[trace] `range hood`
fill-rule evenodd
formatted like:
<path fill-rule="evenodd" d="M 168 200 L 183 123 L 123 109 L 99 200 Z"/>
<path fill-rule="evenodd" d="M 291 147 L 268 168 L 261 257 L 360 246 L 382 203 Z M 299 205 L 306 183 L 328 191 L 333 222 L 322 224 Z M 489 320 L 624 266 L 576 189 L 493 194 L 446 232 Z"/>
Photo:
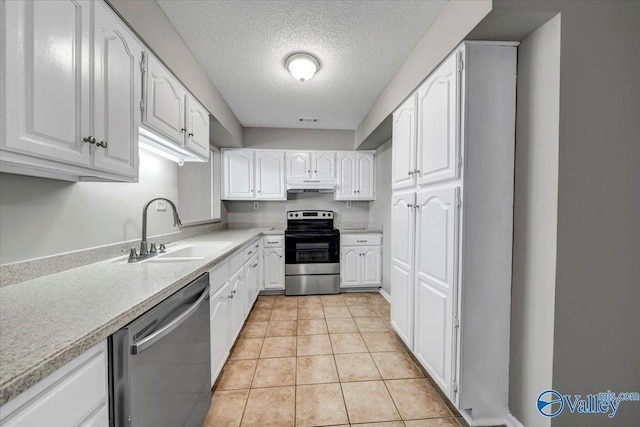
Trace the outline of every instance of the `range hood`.
<path fill-rule="evenodd" d="M 287 182 L 287 193 L 302 193 L 306 192 L 327 193 L 335 193 L 335 188 L 337 183 L 335 179 L 333 180 L 305 179 L 289 179 Z"/>

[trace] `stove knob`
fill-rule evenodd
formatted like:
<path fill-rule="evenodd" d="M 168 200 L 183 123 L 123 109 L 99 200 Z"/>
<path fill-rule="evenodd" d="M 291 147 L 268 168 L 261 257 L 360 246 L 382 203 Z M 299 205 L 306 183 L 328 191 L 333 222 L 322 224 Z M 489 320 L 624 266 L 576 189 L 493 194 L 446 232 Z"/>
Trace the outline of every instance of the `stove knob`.
<path fill-rule="evenodd" d="M 298 217 L 300 215 L 296 213 L 295 216 L 296 217 Z"/>

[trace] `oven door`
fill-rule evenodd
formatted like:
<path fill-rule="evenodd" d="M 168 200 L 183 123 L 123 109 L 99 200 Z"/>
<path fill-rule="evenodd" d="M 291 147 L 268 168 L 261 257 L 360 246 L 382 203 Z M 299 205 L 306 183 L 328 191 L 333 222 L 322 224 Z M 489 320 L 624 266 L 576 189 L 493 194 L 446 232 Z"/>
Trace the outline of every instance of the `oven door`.
<path fill-rule="evenodd" d="M 340 237 L 339 233 L 333 232 L 312 232 L 308 233 L 302 232 L 285 232 L 285 264 L 332 264 L 339 263 L 339 255 Z"/>

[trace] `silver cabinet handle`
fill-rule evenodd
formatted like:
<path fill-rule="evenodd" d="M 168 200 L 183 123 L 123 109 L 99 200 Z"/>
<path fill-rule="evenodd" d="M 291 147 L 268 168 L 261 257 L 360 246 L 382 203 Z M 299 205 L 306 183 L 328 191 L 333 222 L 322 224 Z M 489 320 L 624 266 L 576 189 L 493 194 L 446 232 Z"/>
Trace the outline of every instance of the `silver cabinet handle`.
<path fill-rule="evenodd" d="M 413 172 L 412 171 L 408 171 L 408 174 L 409 176 L 413 174 Z"/>
<path fill-rule="evenodd" d="M 412 208 L 414 206 L 411 204 L 407 204 L 408 209 L 409 208 Z"/>
<path fill-rule="evenodd" d="M 159 341 L 178 327 L 190 317 L 209 297 L 210 286 L 208 284 L 201 295 L 192 305 L 164 327 L 150 335 L 136 344 L 132 345 L 131 348 L 132 354 L 139 354 L 143 351 Z"/>
<path fill-rule="evenodd" d="M 83 138 L 83 140 L 85 143 L 94 144 L 96 143 L 96 139 L 92 136 L 87 137 Z"/>
<path fill-rule="evenodd" d="M 238 291 L 236 290 L 234 290 L 230 293 L 233 294 L 234 294 Z"/>
<path fill-rule="evenodd" d="M 418 169 L 414 170 L 414 172 L 412 173 L 416 174 L 420 173 L 420 170 L 416 170 Z"/>
<path fill-rule="evenodd" d="M 108 145 L 109 144 L 105 141 L 99 141 L 101 142 L 97 142 L 96 145 L 97 147 L 101 147 L 106 149 Z"/>

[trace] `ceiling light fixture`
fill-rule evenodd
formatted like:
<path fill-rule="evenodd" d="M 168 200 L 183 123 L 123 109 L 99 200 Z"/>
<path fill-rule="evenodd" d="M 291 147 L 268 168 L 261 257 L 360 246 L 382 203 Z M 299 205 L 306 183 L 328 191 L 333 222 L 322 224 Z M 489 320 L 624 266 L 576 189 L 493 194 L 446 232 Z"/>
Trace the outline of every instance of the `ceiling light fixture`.
<path fill-rule="evenodd" d="M 311 79 L 320 68 L 319 61 L 312 55 L 304 53 L 296 53 L 291 55 L 286 59 L 285 64 L 286 67 L 293 77 L 302 82 Z"/>

